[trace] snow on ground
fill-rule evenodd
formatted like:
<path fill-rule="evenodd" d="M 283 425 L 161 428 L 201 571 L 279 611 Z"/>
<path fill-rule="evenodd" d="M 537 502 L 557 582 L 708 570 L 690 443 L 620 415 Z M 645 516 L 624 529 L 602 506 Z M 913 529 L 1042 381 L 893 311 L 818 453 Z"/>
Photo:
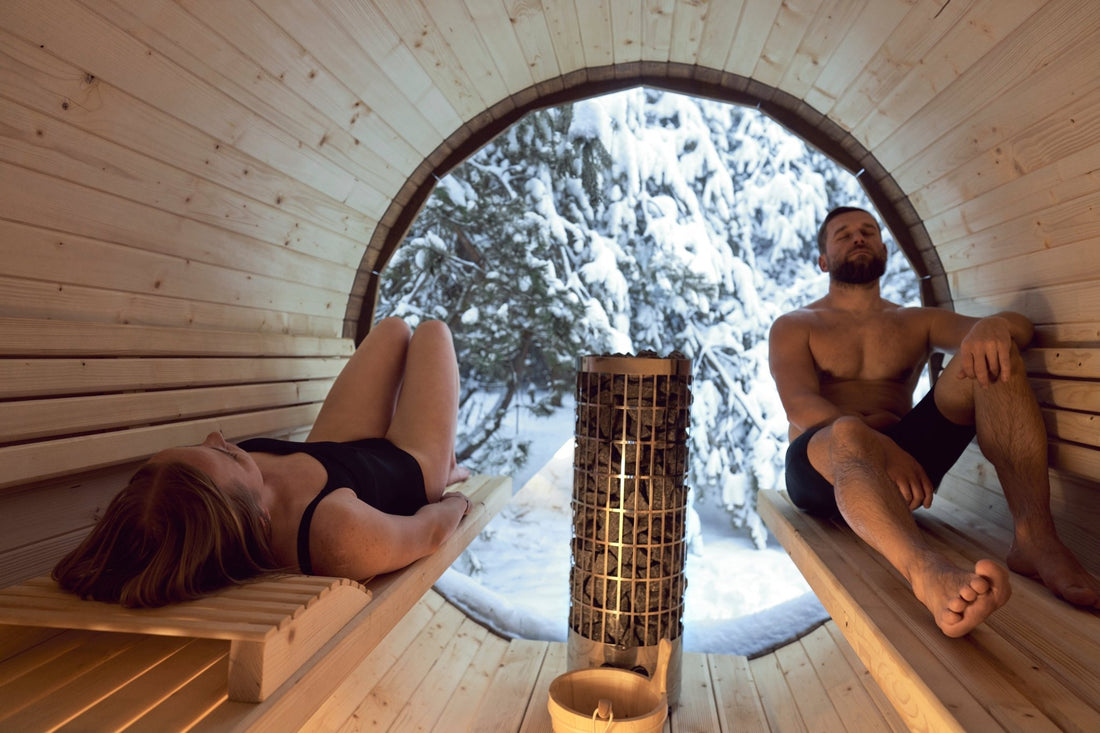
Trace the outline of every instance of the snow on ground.
<path fill-rule="evenodd" d="M 441 593 L 472 617 L 505 637 L 562 641 L 566 640 L 569 599 L 572 473 L 572 415 L 533 421 L 526 435 L 533 438 L 531 467 L 517 477 L 525 482 L 510 502 L 435 585 Z M 754 656 L 800 636 L 823 622 L 828 617 L 783 549 L 771 539 L 765 550 L 756 550 L 746 533 L 733 531 L 721 509 L 700 507 L 703 540 L 701 554 L 689 554 L 686 571 L 688 581 L 684 617 L 684 650 Z"/>

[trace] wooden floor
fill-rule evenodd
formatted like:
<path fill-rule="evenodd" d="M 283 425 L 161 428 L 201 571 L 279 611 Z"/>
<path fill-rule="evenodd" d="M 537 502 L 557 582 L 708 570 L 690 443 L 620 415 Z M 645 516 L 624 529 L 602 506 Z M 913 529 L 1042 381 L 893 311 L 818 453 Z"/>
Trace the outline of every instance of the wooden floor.
<path fill-rule="evenodd" d="M 567 669 L 565 643 L 502 639 L 479 625 L 431 590 L 311 718 L 309 730 L 434 731 L 449 733 L 460 731 L 551 731 L 551 722 L 547 707 L 548 685 Z M 750 660 L 740 656 L 684 653 L 681 699 L 665 729 L 673 733 L 739 731 L 905 731 L 904 726 L 831 621 L 799 640 L 767 655 Z"/>

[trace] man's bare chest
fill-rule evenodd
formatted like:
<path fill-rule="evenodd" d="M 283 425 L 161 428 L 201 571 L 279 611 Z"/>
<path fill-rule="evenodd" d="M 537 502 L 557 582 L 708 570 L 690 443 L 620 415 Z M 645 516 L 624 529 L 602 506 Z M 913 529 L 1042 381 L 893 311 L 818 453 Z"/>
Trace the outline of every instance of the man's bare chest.
<path fill-rule="evenodd" d="M 810 333 L 810 349 L 820 378 L 824 381 L 884 381 L 908 383 L 923 365 L 927 355 L 927 338 L 899 318 L 885 316 L 867 319 L 824 316 Z"/>

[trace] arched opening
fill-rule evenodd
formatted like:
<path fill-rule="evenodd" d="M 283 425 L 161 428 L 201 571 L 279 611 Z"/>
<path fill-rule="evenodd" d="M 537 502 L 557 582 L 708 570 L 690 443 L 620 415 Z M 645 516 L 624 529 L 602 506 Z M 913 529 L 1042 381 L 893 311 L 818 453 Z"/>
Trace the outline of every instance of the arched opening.
<path fill-rule="evenodd" d="M 707 503 L 699 512 L 707 532 L 729 532 L 722 505 L 763 544 L 763 530 L 752 508 L 755 486 L 771 487 L 780 471 L 786 426 L 767 375 L 765 336 L 773 316 L 821 295 L 779 279 L 772 265 L 789 277 L 817 275 L 815 233 L 818 219 L 834 204 L 868 205 L 856 180 L 763 115 L 739 105 L 695 99 L 650 88 L 637 88 L 527 115 L 442 180 L 402 248 L 390 261 L 380 315 L 448 318 L 455 328 L 462 363 L 489 351 L 523 352 L 512 331 L 555 330 L 556 320 L 579 321 L 594 310 L 605 324 L 624 316 L 630 323 L 628 342 L 581 340 L 559 360 L 568 373 L 557 378 L 571 384 L 575 356 L 593 351 L 634 351 L 632 336 L 640 348 L 681 349 L 704 362 L 696 376 L 696 405 L 709 407 L 702 424 L 693 424 L 693 497 L 706 491 Z M 514 286 L 546 265 L 557 272 L 551 295 L 531 306 L 528 287 Z M 531 575 L 545 581 L 549 557 L 568 551 L 568 537 L 553 544 L 506 553 L 511 558 L 538 556 L 542 572 Z M 561 300 L 575 293 L 562 281 L 580 273 L 582 298 L 596 303 L 571 315 L 558 312 Z M 480 335 L 476 349 L 464 343 L 466 319 L 478 329 L 497 308 L 509 308 L 507 317 Z M 544 508 L 518 497 L 530 516 L 541 515 L 539 538 L 551 533 L 551 520 L 568 534 L 569 517 L 540 514 Z M 636 328 L 635 316 L 615 310 L 617 293 L 627 289 L 630 308 L 645 308 L 658 325 Z M 582 272 L 606 257 L 618 265 L 616 286 L 601 288 L 605 277 Z M 718 594 L 710 580 L 720 576 L 699 561 L 701 582 L 689 582 L 689 592 Z M 724 564 L 728 567 L 754 567 L 776 577 L 783 572 L 763 556 Z M 719 342 L 682 341 L 686 332 L 715 332 L 729 325 Z M 603 201 L 591 201 L 583 170 L 602 180 L 591 183 Z M 731 275 L 729 284 L 700 274 L 701 267 Z M 568 512 L 568 469 L 558 505 Z M 687 300 L 678 306 L 653 305 L 652 298 Z M 572 435 L 569 421 L 551 449 Z M 520 596 L 540 596 L 541 587 L 522 588 Z M 511 467 L 493 465 L 489 470 L 515 475 Z M 555 248 L 590 255 L 572 259 Z M 646 278 L 671 282 L 637 287 Z M 725 408 L 736 402 L 751 414 Z M 744 585 L 759 588 L 756 573 Z M 772 553 L 789 563 L 785 554 L 775 546 Z M 722 443 L 713 452 L 701 443 Z M 758 290 L 753 275 L 766 281 Z M 689 214 L 711 208 L 703 217 Z"/>
<path fill-rule="evenodd" d="M 645 86 L 754 107 L 767 114 L 856 176 L 920 279 L 921 300 L 924 304 L 952 308 L 952 297 L 939 256 L 914 207 L 883 165 L 851 134 L 803 101 L 782 90 L 736 74 L 679 63 L 640 62 L 631 64 L 584 69 L 541 83 L 505 99 L 453 133 L 417 169 L 393 199 L 369 243 L 347 303 L 344 334 L 359 341 L 371 327 L 378 291 L 378 279 L 439 179 L 530 111 L 637 86 Z"/>

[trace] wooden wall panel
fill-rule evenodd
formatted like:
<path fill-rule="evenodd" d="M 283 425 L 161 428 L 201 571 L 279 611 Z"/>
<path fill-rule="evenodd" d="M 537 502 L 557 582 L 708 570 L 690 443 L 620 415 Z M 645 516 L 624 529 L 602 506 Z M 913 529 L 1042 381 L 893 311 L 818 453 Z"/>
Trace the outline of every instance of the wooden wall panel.
<path fill-rule="evenodd" d="M 651 79 L 772 106 L 860 167 L 879 200 L 896 205 L 891 226 L 906 227 L 919 265 L 933 277 L 925 291 L 930 300 L 974 315 L 1017 308 L 1038 323 L 1038 347 L 1026 356 L 1051 429 L 1050 454 L 1057 470 L 1100 480 L 1100 450 L 1094 436 L 1100 380 L 1091 366 L 1100 346 L 1100 196 L 1096 173 L 1100 166 L 1100 19 L 1091 0 L 311 0 L 276 2 L 204 0 L 0 0 L 0 392 L 0 516 L 26 516 L 37 502 L 52 508 L 66 487 L 81 497 L 49 527 L 33 525 L 20 549 L 0 544 L 0 582 L 44 565 L 90 526 L 91 512 L 144 453 L 221 425 L 231 431 L 303 435 L 330 380 L 354 347 L 346 338 L 372 277 L 422 203 L 435 178 L 528 108 Z M 1063 513 L 1095 502 L 1076 491 L 1060 497 Z M 37 466 L 65 446 L 74 448 L 45 472 Z"/>

